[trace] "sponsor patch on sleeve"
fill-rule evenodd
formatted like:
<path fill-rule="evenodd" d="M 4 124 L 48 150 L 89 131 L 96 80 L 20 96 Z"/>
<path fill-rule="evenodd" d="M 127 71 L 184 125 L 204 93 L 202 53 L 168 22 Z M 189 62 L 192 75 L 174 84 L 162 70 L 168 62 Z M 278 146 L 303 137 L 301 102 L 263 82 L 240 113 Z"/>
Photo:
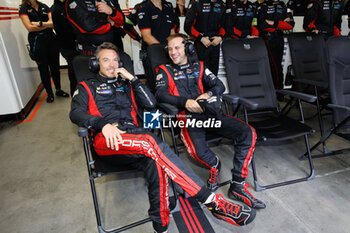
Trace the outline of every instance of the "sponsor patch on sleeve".
<path fill-rule="evenodd" d="M 75 9 L 77 7 L 77 3 L 74 1 L 70 3 L 69 6 L 70 9 Z"/>
<path fill-rule="evenodd" d="M 73 92 L 73 97 L 79 94 L 79 89 L 77 89 L 78 90 L 75 90 L 74 94 Z"/>
<path fill-rule="evenodd" d="M 163 78 L 163 74 L 158 74 L 156 77 L 156 81 L 158 81 Z"/>

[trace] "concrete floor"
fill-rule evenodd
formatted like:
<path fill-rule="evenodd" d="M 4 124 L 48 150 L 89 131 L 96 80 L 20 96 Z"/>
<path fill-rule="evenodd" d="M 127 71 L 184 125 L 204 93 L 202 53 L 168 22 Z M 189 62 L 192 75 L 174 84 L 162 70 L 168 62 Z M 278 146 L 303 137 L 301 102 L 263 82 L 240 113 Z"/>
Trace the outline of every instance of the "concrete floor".
<path fill-rule="evenodd" d="M 44 101 L 32 121 L 18 124 L 11 122 L 0 122 L 0 233 L 97 233 L 96 222 L 81 139 L 77 135 L 77 127 L 71 123 L 68 117 L 71 99 L 55 98 L 55 103 L 49 104 Z M 251 191 L 256 196 L 267 204 L 267 209 L 257 211 L 256 220 L 244 227 L 236 227 L 216 219 L 205 209 L 204 211 L 216 232 L 221 233 L 231 232 L 246 233 L 305 233 L 350 233 L 350 156 L 346 155 L 315 159 L 316 179 L 305 182 L 259 192 Z M 147 217 L 148 201 L 145 181 L 141 176 L 128 179 L 116 180 L 114 176 L 99 179 L 97 186 L 101 208 L 101 213 L 104 218 L 103 224 L 109 228 Z M 260 180 L 262 184 L 282 180 L 286 177 L 300 177 L 306 175 L 307 162 L 297 160 L 304 151 L 303 139 L 276 145 L 257 145 L 255 154 Z M 227 143 L 213 148 L 223 162 L 221 180 L 227 180 L 230 176 L 233 147 Z M 329 149 L 336 149 L 350 147 L 350 142 L 334 135 L 328 143 Z M 186 152 L 182 151 L 181 156 L 204 181 L 209 173 L 188 159 Z M 153 232 L 151 222 L 126 232 Z M 62 80 L 64 90 L 68 90 L 67 74 L 64 69 Z M 177 228 L 172 218 L 168 233 L 178 233 Z M 316 133 L 310 137 L 311 145 L 318 140 L 320 134 Z M 228 185 L 217 190 L 227 196 Z M 309 120 L 309 124 L 316 127 L 317 123 Z M 250 175 L 247 181 L 252 184 Z"/>

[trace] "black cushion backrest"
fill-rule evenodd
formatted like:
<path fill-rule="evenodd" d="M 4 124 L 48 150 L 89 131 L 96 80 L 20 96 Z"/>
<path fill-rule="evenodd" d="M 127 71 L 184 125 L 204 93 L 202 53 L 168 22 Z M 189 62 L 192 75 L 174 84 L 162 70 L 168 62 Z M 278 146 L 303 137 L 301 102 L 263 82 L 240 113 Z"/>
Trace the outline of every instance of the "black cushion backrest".
<path fill-rule="evenodd" d="M 152 70 L 154 73 L 154 79 L 156 73 L 155 71 L 157 67 L 163 64 L 166 64 L 170 62 L 170 59 L 165 49 L 165 45 L 161 44 L 154 44 L 147 47 L 147 53 L 148 59 L 151 65 L 152 69 Z"/>
<path fill-rule="evenodd" d="M 345 106 L 350 107 L 350 36 L 337 36 L 335 37 L 331 37 L 327 42 L 328 51 L 329 59 L 329 85 L 331 96 L 332 103 Z M 334 110 L 334 117 L 335 125 L 339 123 L 349 114 L 343 111 Z M 350 123 L 347 124 L 350 126 Z"/>
<path fill-rule="evenodd" d="M 89 70 L 89 61 L 91 57 L 89 56 L 80 56 L 80 55 L 74 57 L 72 62 L 73 66 L 73 69 L 78 83 L 82 81 L 90 79 L 95 77 L 95 74 Z M 129 55 L 124 52 L 118 52 L 120 59 L 123 64 L 123 67 L 127 70 L 132 74 L 134 74 L 133 63 Z"/>
<path fill-rule="evenodd" d="M 288 40 L 292 61 L 292 65 L 296 79 L 303 79 L 315 81 L 319 82 L 323 82 L 327 88 L 328 82 L 328 75 L 327 54 L 327 50 L 326 43 L 323 37 L 319 35 L 308 33 L 300 32 L 302 33 L 293 33 L 288 36 Z"/>
<path fill-rule="evenodd" d="M 89 70 L 89 61 L 90 57 L 86 56 L 82 56 L 78 55 L 80 56 L 75 56 L 72 61 L 74 73 L 78 83 L 79 83 L 82 81 L 90 79 L 95 77 L 95 74 Z"/>
<path fill-rule="evenodd" d="M 222 45 L 225 66 L 226 68 L 227 80 L 230 94 L 235 95 L 239 97 L 243 97 L 256 102 L 260 105 L 258 109 L 277 108 L 277 103 L 276 96 L 271 74 L 268 55 L 264 41 L 260 38 L 255 39 L 225 40 Z"/>

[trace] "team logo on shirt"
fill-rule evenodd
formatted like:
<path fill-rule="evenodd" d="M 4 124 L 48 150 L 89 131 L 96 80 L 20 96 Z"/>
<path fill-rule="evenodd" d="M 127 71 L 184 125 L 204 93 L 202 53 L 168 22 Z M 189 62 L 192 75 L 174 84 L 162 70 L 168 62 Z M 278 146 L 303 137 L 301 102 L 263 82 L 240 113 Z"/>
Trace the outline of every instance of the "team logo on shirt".
<path fill-rule="evenodd" d="M 156 81 L 158 81 L 163 78 L 163 75 L 162 74 L 158 74 L 156 77 Z"/>
<path fill-rule="evenodd" d="M 69 8 L 71 9 L 75 9 L 77 6 L 77 4 L 74 0 L 73 2 L 69 4 Z"/>
<path fill-rule="evenodd" d="M 145 14 L 144 12 L 140 12 L 138 15 L 139 20 L 140 19 L 144 19 L 143 18 Z"/>

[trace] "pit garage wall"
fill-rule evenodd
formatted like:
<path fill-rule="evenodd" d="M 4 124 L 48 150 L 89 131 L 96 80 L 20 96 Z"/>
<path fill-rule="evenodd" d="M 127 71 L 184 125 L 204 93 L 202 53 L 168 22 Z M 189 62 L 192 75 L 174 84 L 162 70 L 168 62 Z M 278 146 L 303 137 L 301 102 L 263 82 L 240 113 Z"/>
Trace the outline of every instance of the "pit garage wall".
<path fill-rule="evenodd" d="M 40 83 L 39 73 L 35 64 L 29 57 L 26 46 L 27 42 L 27 31 L 18 16 L 18 10 L 21 0 L 0 0 L 0 68 L 1 72 L 0 87 L 0 115 L 14 114 L 21 112 L 35 93 Z M 136 74 L 144 74 L 142 64 L 139 57 L 140 44 L 126 35 L 123 40 L 124 42 L 125 51 L 132 56 L 133 61 Z M 140 0 L 119 0 L 121 7 L 126 16 Z M 302 17 L 295 17 L 296 25 L 294 31 L 302 31 Z M 347 18 L 343 15 L 342 34 L 347 35 L 349 31 L 347 24 Z M 226 84 L 224 67 L 221 59 L 220 65 L 219 76 Z M 288 54 L 288 46 L 286 45 L 284 60 L 284 68 L 291 62 Z M 53 0 L 40 0 L 49 6 L 53 5 Z M 181 32 L 183 32 L 184 17 L 180 17 L 181 28 Z M 61 57 L 61 65 L 65 65 L 65 61 Z M 177 0 L 170 0 L 174 6 Z M 189 0 L 186 0 L 186 5 L 188 5 Z"/>
<path fill-rule="evenodd" d="M 30 59 L 25 45 L 27 44 L 27 31 L 22 24 L 18 16 L 18 10 L 19 0 L 0 0 L 0 68 L 1 72 L 0 85 L 0 115 L 16 114 L 22 111 L 36 91 L 40 83 L 40 77 L 35 63 Z"/>

